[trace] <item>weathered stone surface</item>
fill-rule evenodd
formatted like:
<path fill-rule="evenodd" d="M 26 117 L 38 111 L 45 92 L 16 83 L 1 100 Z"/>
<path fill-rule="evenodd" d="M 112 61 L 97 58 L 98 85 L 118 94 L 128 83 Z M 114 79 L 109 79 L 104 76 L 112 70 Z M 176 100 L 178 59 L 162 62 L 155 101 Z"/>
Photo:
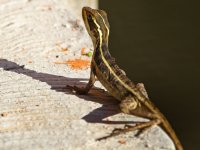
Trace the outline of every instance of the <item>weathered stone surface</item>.
<path fill-rule="evenodd" d="M 77 70 L 72 70 L 69 65 L 56 63 L 77 58 L 88 59 L 87 57 L 81 55 L 81 48 L 92 49 L 92 44 L 85 30 L 82 22 L 76 14 L 80 10 L 76 8 L 76 13 L 72 12 L 75 7 L 72 1 L 62 0 L 58 1 L 50 0 L 40 1 L 42 0 L 2 0 L 0 3 L 0 149 L 10 150 L 15 149 L 66 149 L 71 150 L 88 149 L 123 149 L 150 150 L 173 149 L 173 145 L 168 137 L 159 127 L 155 127 L 138 137 L 134 136 L 136 132 L 133 132 L 98 142 L 94 139 L 107 135 L 115 128 L 123 127 L 127 123 L 132 123 L 138 121 L 142 121 L 143 119 L 120 113 L 118 109 L 118 102 L 107 94 L 102 87 L 97 81 L 96 87 L 91 91 L 89 95 L 84 96 L 74 95 L 70 90 L 66 89 L 66 85 L 73 85 L 84 86 L 89 77 L 89 69 Z M 77 8 L 81 8 L 80 4 Z"/>

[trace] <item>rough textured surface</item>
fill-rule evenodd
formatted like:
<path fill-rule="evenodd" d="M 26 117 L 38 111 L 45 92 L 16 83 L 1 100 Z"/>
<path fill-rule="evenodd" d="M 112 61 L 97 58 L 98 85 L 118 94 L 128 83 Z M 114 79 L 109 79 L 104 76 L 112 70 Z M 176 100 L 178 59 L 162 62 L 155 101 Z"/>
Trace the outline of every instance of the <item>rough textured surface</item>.
<path fill-rule="evenodd" d="M 79 17 L 75 15 L 79 10 L 75 13 L 71 11 L 76 5 L 71 0 L 69 4 L 66 0 L 55 1 L 51 0 L 40 1 L 42 0 L 1 0 L 0 3 L 0 98 L 0 149 L 10 150 L 15 149 L 78 149 L 124 149 L 149 150 L 174 149 L 171 141 L 165 133 L 158 127 L 152 128 L 139 137 L 134 136 L 136 132 L 133 132 L 98 142 L 94 139 L 107 135 L 115 128 L 123 127 L 127 123 L 133 123 L 139 121 L 143 121 L 144 119 L 120 113 L 118 109 L 118 102 L 107 94 L 98 81 L 95 88 L 86 96 L 79 96 L 66 89 L 66 85 L 73 85 L 84 86 L 89 77 L 89 68 L 78 70 L 73 70 L 66 64 L 60 64 L 54 62 L 64 62 L 68 60 L 79 58 L 86 60 L 90 58 L 81 55 L 81 49 L 84 48 L 88 50 L 92 49 L 92 44 Z M 67 7 L 63 4 L 68 4 Z"/>

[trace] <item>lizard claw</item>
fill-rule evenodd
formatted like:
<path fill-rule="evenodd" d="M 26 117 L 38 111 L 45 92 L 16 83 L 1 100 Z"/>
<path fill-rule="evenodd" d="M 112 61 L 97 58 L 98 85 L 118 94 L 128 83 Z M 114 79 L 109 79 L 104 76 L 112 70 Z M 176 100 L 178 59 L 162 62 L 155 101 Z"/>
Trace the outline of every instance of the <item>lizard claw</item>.
<path fill-rule="evenodd" d="M 123 129 L 119 128 L 115 128 L 112 132 L 112 134 L 120 133 Z"/>
<path fill-rule="evenodd" d="M 67 85 L 66 84 L 66 88 L 71 89 L 69 90 L 73 90 L 73 86 Z"/>
<path fill-rule="evenodd" d="M 68 85 L 66 87 L 73 91 L 75 91 L 76 94 L 81 95 L 86 94 L 86 90 L 85 92 L 84 88 L 80 88 L 76 86 L 72 86 Z"/>
<path fill-rule="evenodd" d="M 127 129 L 132 127 L 134 126 L 128 125 L 126 124 L 124 127 L 124 129 Z"/>

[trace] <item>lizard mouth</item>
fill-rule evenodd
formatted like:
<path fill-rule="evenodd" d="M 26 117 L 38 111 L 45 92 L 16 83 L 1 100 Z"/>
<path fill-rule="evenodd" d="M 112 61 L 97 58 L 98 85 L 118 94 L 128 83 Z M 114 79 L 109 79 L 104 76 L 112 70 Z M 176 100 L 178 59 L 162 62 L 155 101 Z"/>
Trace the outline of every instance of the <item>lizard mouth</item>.
<path fill-rule="evenodd" d="M 90 31 L 95 32 L 95 28 L 93 24 L 92 26 L 92 23 L 89 23 Z"/>
<path fill-rule="evenodd" d="M 95 34 L 97 30 L 96 29 L 94 22 L 90 21 L 88 21 L 88 23 L 90 31 L 91 32 L 94 34 Z"/>

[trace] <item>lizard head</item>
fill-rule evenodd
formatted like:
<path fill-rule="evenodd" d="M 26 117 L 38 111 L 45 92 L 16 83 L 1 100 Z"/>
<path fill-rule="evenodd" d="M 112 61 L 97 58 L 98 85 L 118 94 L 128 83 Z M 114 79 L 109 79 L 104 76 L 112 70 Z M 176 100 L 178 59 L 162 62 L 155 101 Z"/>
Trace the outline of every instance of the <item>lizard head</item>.
<path fill-rule="evenodd" d="M 82 11 L 82 15 L 85 26 L 93 42 L 94 46 L 95 46 L 97 41 L 102 40 L 102 42 L 108 43 L 109 29 L 110 28 L 109 25 L 106 12 L 102 10 L 89 8 L 90 7 L 83 7 Z"/>

